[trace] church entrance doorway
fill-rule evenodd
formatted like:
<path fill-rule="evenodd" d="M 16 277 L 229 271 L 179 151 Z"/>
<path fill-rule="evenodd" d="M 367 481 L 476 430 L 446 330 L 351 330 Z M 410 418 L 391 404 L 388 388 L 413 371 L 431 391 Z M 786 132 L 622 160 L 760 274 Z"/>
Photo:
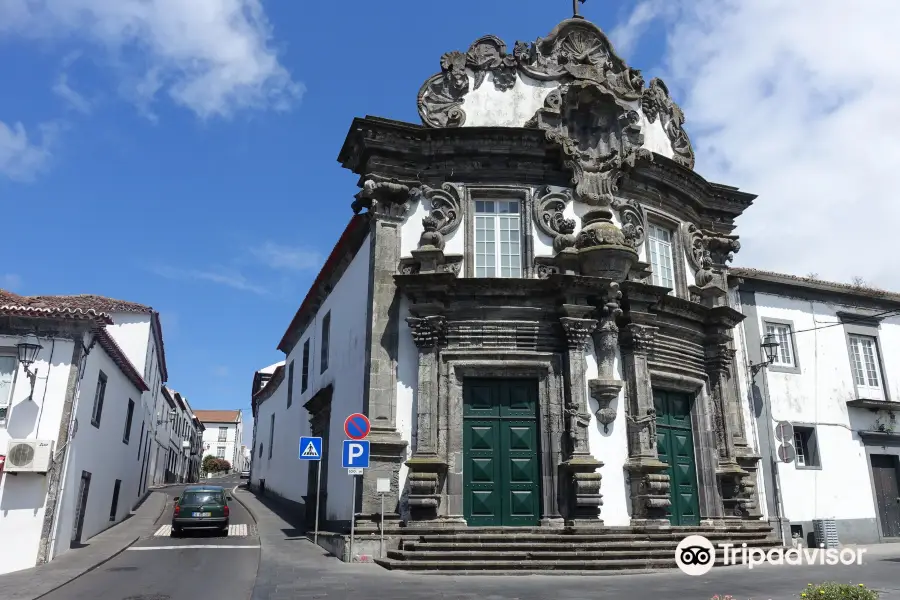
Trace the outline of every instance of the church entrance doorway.
<path fill-rule="evenodd" d="M 539 523 L 541 506 L 540 457 L 538 445 L 539 433 L 537 414 L 538 400 L 538 381 L 531 379 L 472 379 L 464 380 L 463 433 L 463 445 L 464 515 L 469 526 L 535 526 Z"/>

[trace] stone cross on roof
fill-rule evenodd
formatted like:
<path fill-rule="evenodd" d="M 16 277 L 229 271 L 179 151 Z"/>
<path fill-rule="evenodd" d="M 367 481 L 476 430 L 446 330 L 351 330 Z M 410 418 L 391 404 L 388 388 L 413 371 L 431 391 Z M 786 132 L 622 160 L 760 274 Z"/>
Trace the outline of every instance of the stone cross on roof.
<path fill-rule="evenodd" d="M 580 17 L 578 4 L 581 3 L 583 4 L 586 0 L 573 0 L 573 16 L 576 17 Z"/>

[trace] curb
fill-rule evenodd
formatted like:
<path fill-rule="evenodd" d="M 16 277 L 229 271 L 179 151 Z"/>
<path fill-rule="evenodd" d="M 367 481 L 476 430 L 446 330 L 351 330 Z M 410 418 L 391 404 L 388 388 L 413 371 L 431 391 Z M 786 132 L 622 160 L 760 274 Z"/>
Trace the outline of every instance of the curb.
<path fill-rule="evenodd" d="M 62 583 L 50 590 L 34 597 L 33 600 L 38 600 L 54 592 L 87 574 L 93 571 L 117 557 L 140 540 L 142 536 L 137 536 L 118 550 L 109 556 L 84 570 L 70 579 Z M 168 502 L 168 498 L 165 498 L 162 504 L 162 508 L 154 519 L 153 523 L 155 524 L 165 512 Z M 151 497 L 153 493 L 160 493 L 152 490 L 143 501 L 145 501 Z"/>
<path fill-rule="evenodd" d="M 250 508 L 248 504 L 241 499 L 236 490 L 241 489 L 237 486 L 232 489 L 232 495 L 244 508 L 250 515 L 256 525 L 258 526 L 259 520 L 257 515 L 254 510 Z M 239 490 L 243 492 L 252 493 L 247 490 Z M 260 541 L 262 544 L 262 536 L 260 536 Z"/>

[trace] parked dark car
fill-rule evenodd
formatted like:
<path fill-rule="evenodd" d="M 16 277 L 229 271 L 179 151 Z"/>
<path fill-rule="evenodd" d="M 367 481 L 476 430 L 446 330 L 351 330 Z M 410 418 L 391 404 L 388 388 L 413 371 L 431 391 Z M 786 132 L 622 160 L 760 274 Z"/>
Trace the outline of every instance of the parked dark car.
<path fill-rule="evenodd" d="M 188 528 L 218 529 L 224 532 L 228 529 L 230 512 L 227 501 L 233 500 L 222 486 L 190 486 L 185 489 L 180 497 L 176 497 L 172 521 L 172 534 L 176 536 L 181 534 L 182 530 Z"/>

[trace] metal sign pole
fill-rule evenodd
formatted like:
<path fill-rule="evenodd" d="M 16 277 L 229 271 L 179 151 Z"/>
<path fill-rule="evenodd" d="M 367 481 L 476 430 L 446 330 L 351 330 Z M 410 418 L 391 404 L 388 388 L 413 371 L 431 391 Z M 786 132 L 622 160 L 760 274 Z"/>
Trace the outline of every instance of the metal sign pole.
<path fill-rule="evenodd" d="M 317 541 L 319 530 L 319 512 L 321 501 L 321 477 L 322 461 L 321 458 L 316 462 L 318 463 L 317 472 L 317 488 L 315 512 L 315 519 L 314 542 L 317 546 Z"/>
<path fill-rule="evenodd" d="M 384 501 L 385 494 L 381 492 L 381 513 L 380 536 L 380 557 L 384 558 Z"/>
<path fill-rule="evenodd" d="M 355 534 L 355 520 L 356 498 L 356 488 L 357 476 L 353 476 L 352 494 L 351 529 L 350 537 L 349 556 L 348 562 L 352 563 L 353 561 L 354 538 Z"/>

